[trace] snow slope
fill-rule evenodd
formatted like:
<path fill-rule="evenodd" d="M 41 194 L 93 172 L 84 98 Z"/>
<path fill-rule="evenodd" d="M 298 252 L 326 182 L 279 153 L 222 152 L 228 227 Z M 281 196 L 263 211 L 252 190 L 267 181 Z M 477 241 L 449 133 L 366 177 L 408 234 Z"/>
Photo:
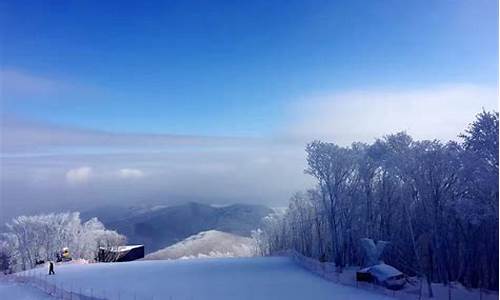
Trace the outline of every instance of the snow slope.
<path fill-rule="evenodd" d="M 55 299 L 50 296 L 35 288 L 25 284 L 12 282 L 5 280 L 0 279 L 0 299 L 7 300 L 46 300 Z"/>
<path fill-rule="evenodd" d="M 56 275 L 46 277 L 48 281 L 59 286 L 71 287 L 76 291 L 80 290 L 87 295 L 104 296 L 108 299 L 116 299 L 127 300 L 136 298 L 141 299 L 200 300 L 221 300 L 272 299 L 276 300 L 333 299 L 347 299 L 351 300 L 364 299 L 393 299 L 388 297 L 362 290 L 335 284 L 311 273 L 296 265 L 289 257 L 257 257 L 253 258 L 223 258 L 183 260 L 141 261 L 122 263 L 105 263 L 81 265 L 75 264 L 56 267 Z M 46 269 L 39 269 L 38 272 L 45 274 Z"/>
<path fill-rule="evenodd" d="M 246 257 L 253 256 L 255 253 L 256 245 L 253 239 L 215 230 L 208 230 L 189 237 L 182 241 L 166 248 L 147 255 L 144 259 L 149 260 L 175 259 L 184 258 L 219 257 Z"/>

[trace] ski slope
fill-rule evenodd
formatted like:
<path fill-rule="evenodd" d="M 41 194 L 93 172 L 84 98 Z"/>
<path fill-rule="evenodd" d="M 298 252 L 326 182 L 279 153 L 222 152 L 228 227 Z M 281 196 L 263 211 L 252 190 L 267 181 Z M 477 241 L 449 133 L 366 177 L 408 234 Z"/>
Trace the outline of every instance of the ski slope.
<path fill-rule="evenodd" d="M 24 284 L 12 282 L 11 281 L 3 280 L 0 276 L 0 299 L 5 300 L 50 300 L 54 298 L 33 287 Z"/>
<path fill-rule="evenodd" d="M 260 257 L 256 258 L 219 258 L 190 260 L 140 261 L 122 263 L 72 264 L 55 267 L 56 276 L 46 276 L 48 281 L 59 286 L 89 295 L 121 300 L 134 299 L 200 300 L 229 300 L 272 299 L 276 300 L 333 299 L 347 299 L 351 300 L 364 299 L 394 299 L 389 297 L 367 291 L 332 283 L 321 278 L 297 266 L 291 259 L 284 257 Z M 40 275 L 45 275 L 46 269 L 37 269 Z"/>

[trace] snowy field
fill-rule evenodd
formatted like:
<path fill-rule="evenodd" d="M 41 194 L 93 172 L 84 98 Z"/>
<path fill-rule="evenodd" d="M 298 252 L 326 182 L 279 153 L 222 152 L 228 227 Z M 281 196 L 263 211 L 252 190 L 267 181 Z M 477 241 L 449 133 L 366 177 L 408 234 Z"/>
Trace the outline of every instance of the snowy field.
<path fill-rule="evenodd" d="M 135 299 L 200 300 L 269 299 L 282 300 L 327 299 L 393 299 L 386 296 L 329 282 L 297 266 L 291 259 L 283 257 L 259 258 L 225 258 L 186 260 L 156 261 L 139 261 L 123 263 L 105 264 L 90 264 L 84 265 L 72 264 L 55 267 L 56 276 L 46 277 L 52 283 L 88 295 L 122 300 Z M 37 269 L 38 274 L 45 277 L 45 269 Z M 0 299 L 10 299 L 3 294 Z"/>
<path fill-rule="evenodd" d="M 50 296 L 38 289 L 24 284 L 7 281 L 0 278 L 0 299 L 5 300 L 50 300 L 55 298 Z"/>
<path fill-rule="evenodd" d="M 64 299 L 78 299 L 77 294 L 89 296 L 83 299 L 158 300 L 222 300 L 271 299 L 275 300 L 336 299 L 346 299 L 350 300 L 365 299 L 418 299 L 418 294 L 409 290 L 404 293 L 397 293 L 395 298 L 383 295 L 373 287 L 357 288 L 348 286 L 344 283 L 353 284 L 354 272 L 346 270 L 340 279 L 341 284 L 326 280 L 300 266 L 289 257 L 259 257 L 257 258 L 220 258 L 187 260 L 141 261 L 122 263 L 70 264 L 56 265 L 56 276 L 46 276 L 46 268 L 31 270 L 23 273 L 39 280 L 37 286 L 57 296 L 52 297 L 28 284 L 16 283 L 6 277 L 0 277 L 0 299 L 7 300 L 62 299 L 61 288 L 66 291 Z M 454 289 L 451 300 L 469 300 L 478 299 L 489 300 L 498 299 L 498 293 L 484 294 L 480 297 L 477 291 L 468 291 L 463 288 Z M 449 299 L 446 287 L 437 284 L 433 286 L 436 294 L 435 299 Z"/>

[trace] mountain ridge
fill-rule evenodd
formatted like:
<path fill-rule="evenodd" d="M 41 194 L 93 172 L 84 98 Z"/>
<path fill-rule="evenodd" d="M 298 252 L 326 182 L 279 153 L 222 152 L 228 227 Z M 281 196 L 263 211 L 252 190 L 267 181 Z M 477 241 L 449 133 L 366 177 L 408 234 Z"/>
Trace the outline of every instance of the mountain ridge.
<path fill-rule="evenodd" d="M 145 244 L 146 253 L 150 253 L 174 244 L 203 231 L 216 230 L 249 238 L 251 231 L 260 227 L 264 217 L 274 212 L 271 208 L 262 205 L 244 204 L 235 204 L 220 206 L 216 206 L 194 202 L 187 203 L 168 206 L 157 206 L 153 209 L 141 208 L 120 208 L 118 212 L 106 210 L 82 213 L 82 218 L 98 217 L 105 224 L 106 228 L 114 230 L 126 236 L 129 243 Z"/>

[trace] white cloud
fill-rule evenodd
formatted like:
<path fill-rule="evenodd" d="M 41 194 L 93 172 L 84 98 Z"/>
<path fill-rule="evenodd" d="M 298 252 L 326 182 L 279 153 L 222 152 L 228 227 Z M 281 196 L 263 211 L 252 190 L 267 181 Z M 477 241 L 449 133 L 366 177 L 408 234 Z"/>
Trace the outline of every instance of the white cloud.
<path fill-rule="evenodd" d="M 133 169 L 125 168 L 124 169 L 120 169 L 118 172 L 118 176 L 121 178 L 140 178 L 145 176 L 143 175 L 145 175 L 143 171 L 137 169 Z"/>
<path fill-rule="evenodd" d="M 66 174 L 66 181 L 71 184 L 79 184 L 88 182 L 88 181 L 92 174 L 92 168 L 87 166 L 83 166 L 83 167 L 76 168 L 74 169 L 70 169 Z"/>
<path fill-rule="evenodd" d="M 406 131 L 416 139 L 427 139 L 456 140 L 459 133 L 464 131 L 466 127 L 483 108 L 487 110 L 498 110 L 498 93 L 496 88 L 471 85 L 455 85 L 420 89 L 402 90 L 366 90 L 338 93 L 333 93 L 317 97 L 309 97 L 297 102 L 292 112 L 293 116 L 287 128 L 288 134 L 308 140 L 316 138 L 327 139 L 340 144 L 346 145 L 356 141 L 372 142 L 375 138 L 399 131 Z"/>

